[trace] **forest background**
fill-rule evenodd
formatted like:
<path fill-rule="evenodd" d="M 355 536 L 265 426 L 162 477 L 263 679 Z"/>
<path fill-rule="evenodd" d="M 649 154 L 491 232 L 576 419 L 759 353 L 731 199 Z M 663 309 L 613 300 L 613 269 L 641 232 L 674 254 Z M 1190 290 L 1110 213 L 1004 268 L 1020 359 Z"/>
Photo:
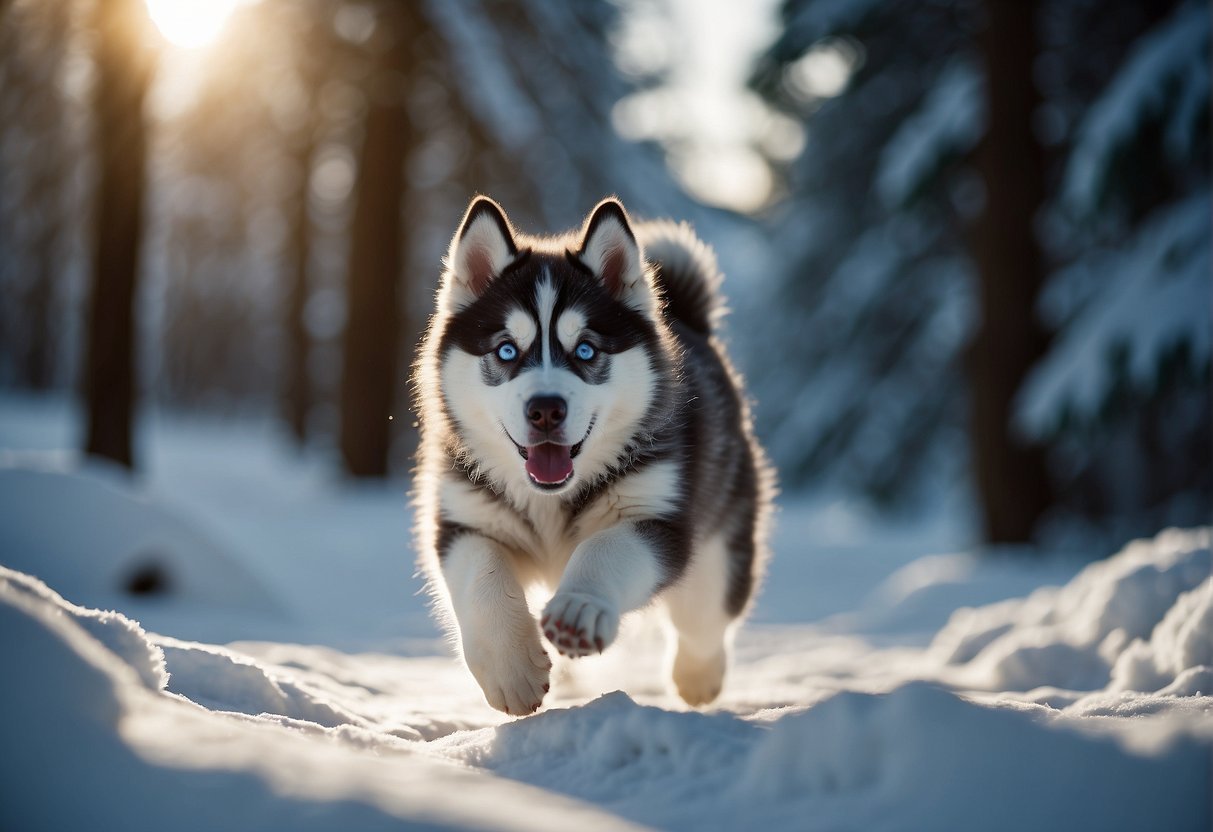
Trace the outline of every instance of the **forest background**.
<path fill-rule="evenodd" d="M 220 29 L 173 25 L 164 0 L 0 0 L 0 387 L 55 392 L 79 403 L 81 448 L 138 471 L 142 417 L 151 409 L 276 419 L 301 452 L 328 456 L 335 475 L 372 479 L 407 473 L 415 439 L 406 379 L 449 237 L 472 194 L 492 194 L 523 229 L 551 233 L 575 225 L 601 196 L 616 193 L 636 216 L 687 219 L 719 252 L 732 306 L 727 338 L 752 386 L 760 432 L 780 471 L 784 493 L 838 493 L 894 514 L 928 512 L 942 499 L 968 505 L 976 537 L 992 543 L 1099 539 L 1107 550 L 1130 536 L 1207 521 L 1213 493 L 1210 436 L 1210 12 L 1203 2 L 788 0 L 771 7 L 661 1 L 280 0 L 233 3 Z"/>

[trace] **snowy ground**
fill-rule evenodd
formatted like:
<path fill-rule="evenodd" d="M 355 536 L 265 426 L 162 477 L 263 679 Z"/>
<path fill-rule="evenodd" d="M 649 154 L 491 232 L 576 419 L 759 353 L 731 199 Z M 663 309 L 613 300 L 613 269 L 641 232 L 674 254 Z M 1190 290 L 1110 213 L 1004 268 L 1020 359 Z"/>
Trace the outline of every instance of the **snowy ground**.
<path fill-rule="evenodd" d="M 613 650 L 560 676 L 544 711 L 515 721 L 490 710 L 431 622 L 412 569 L 403 483 L 360 489 L 333 481 L 323 460 L 295 458 L 270 426 L 154 418 L 142 434 L 146 473 L 133 482 L 118 472 L 81 463 L 71 452 L 77 428 L 62 402 L 0 397 L 0 807 L 0 829 L 362 829 L 366 828 L 977 829 L 1209 829 L 1213 731 L 1213 580 L 1209 530 L 1166 531 L 1102 561 L 979 557 L 963 552 L 965 530 L 947 518 L 903 529 L 883 526 L 841 502 L 785 505 L 767 586 L 751 623 L 743 630 L 725 696 L 710 712 L 688 712 L 663 687 L 661 633 L 640 615 Z M 132 583 L 161 591 L 131 596 Z"/>

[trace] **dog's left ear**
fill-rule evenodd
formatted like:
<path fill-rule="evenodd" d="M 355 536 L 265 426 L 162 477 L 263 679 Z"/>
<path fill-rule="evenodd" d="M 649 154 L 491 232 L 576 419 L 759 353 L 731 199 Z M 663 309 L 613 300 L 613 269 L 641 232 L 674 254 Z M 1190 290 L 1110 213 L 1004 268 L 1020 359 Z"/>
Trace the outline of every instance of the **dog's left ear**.
<path fill-rule="evenodd" d="M 631 228 L 624 206 L 616 198 L 607 198 L 598 204 L 587 220 L 578 257 L 603 283 L 612 295 L 623 300 L 638 301 L 637 293 L 650 294 L 645 279 L 641 249 Z"/>
<path fill-rule="evenodd" d="M 481 295 L 492 281 L 514 260 L 518 253 L 509 221 L 498 204 L 488 197 L 478 196 L 471 202 L 459 229 L 452 241 L 446 260 L 453 300 L 458 307 L 469 304 Z"/>

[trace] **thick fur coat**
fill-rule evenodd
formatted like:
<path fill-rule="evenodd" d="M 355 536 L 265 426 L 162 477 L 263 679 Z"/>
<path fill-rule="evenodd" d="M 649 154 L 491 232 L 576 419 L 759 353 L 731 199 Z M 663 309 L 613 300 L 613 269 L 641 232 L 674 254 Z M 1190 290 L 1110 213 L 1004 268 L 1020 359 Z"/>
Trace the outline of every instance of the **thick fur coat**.
<path fill-rule="evenodd" d="M 422 435 L 414 495 L 420 562 L 471 671 L 492 707 L 517 715 L 535 711 L 548 691 L 551 664 L 545 645 L 573 658 L 603 651 L 615 640 L 621 615 L 657 602 L 664 609 L 675 632 L 671 676 L 678 693 L 692 706 L 711 702 L 722 688 L 734 626 L 746 612 L 761 576 L 774 478 L 754 437 L 741 383 L 714 332 L 722 307 L 715 257 L 686 225 L 664 222 L 633 225 L 619 201 L 604 199 L 576 232 L 552 239 L 519 235 L 497 203 L 480 196 L 472 202 L 451 244 L 432 317 L 413 378 Z M 547 601 L 530 606 L 537 590 Z"/>

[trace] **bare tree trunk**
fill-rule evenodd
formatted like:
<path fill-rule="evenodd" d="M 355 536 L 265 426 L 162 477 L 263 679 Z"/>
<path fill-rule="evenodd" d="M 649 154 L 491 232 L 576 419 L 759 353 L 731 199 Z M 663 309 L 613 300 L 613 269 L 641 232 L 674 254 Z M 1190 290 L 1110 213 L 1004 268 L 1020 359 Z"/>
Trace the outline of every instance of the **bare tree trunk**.
<path fill-rule="evenodd" d="M 1029 541 L 1037 522 L 1053 499 L 1042 450 L 1019 441 L 1011 427 L 1014 399 L 1028 372 L 1044 354 L 1048 338 L 1035 316 L 1036 302 L 1045 276 L 1043 256 L 1034 231 L 1034 218 L 1045 200 L 1044 155 L 1031 130 L 1032 115 L 1040 100 L 1031 75 L 1036 52 L 1036 0 L 986 0 L 988 26 L 977 41 L 984 59 L 988 89 L 989 120 L 987 133 L 975 156 L 986 189 L 985 209 L 972 228 L 972 250 L 978 270 L 981 322 L 968 359 L 972 405 L 971 444 L 986 539 L 991 542 Z"/>
<path fill-rule="evenodd" d="M 311 174 L 323 121 L 318 105 L 319 91 L 338 56 L 334 51 L 330 32 L 322 17 L 314 12 L 302 15 L 301 28 L 296 32 L 298 70 L 306 95 L 302 123 L 292 137 L 291 158 L 296 184 L 287 212 L 289 220 L 285 261 L 286 270 L 285 337 L 285 380 L 281 398 L 281 413 L 298 445 L 302 445 L 308 437 L 308 418 L 315 395 L 310 368 L 312 339 L 306 324 L 305 313 L 311 290 L 312 225 L 310 215 L 310 196 Z"/>
<path fill-rule="evenodd" d="M 95 4 L 94 21 L 96 79 L 94 105 L 98 174 L 94 212 L 95 233 L 87 341 L 85 392 L 87 408 L 86 451 L 132 468 L 132 420 L 135 391 L 135 295 L 139 265 L 145 183 L 146 131 L 143 108 L 154 60 L 145 42 L 148 21 L 142 0 L 106 0 Z"/>
<path fill-rule="evenodd" d="M 314 144 L 310 121 L 295 149 L 294 165 L 298 182 L 298 190 L 290 210 L 286 258 L 287 270 L 287 286 L 285 331 L 287 342 L 285 354 L 286 380 L 283 392 L 283 415 L 297 442 L 301 444 L 307 439 L 307 421 L 313 395 L 309 367 L 311 341 L 305 322 L 305 311 L 310 289 L 311 231 L 309 213 L 309 186 Z"/>
<path fill-rule="evenodd" d="M 55 350 L 52 319 L 58 262 L 53 251 L 57 235 L 43 233 L 37 243 L 34 265 L 35 280 L 25 299 L 24 308 L 29 317 L 26 348 L 21 375 L 23 383 L 33 390 L 48 390 L 54 382 Z"/>
<path fill-rule="evenodd" d="M 360 155 L 351 233 L 340 411 L 340 447 L 347 472 L 357 477 L 381 477 L 387 474 L 396 388 L 404 383 L 398 372 L 401 324 L 399 281 L 405 245 L 402 232 L 402 208 L 404 197 L 404 162 L 416 142 L 406 109 L 406 86 L 415 75 L 415 51 L 411 46 L 417 36 L 417 17 L 411 3 L 383 3 L 380 34 L 384 38 L 368 88 L 369 99 Z"/>

